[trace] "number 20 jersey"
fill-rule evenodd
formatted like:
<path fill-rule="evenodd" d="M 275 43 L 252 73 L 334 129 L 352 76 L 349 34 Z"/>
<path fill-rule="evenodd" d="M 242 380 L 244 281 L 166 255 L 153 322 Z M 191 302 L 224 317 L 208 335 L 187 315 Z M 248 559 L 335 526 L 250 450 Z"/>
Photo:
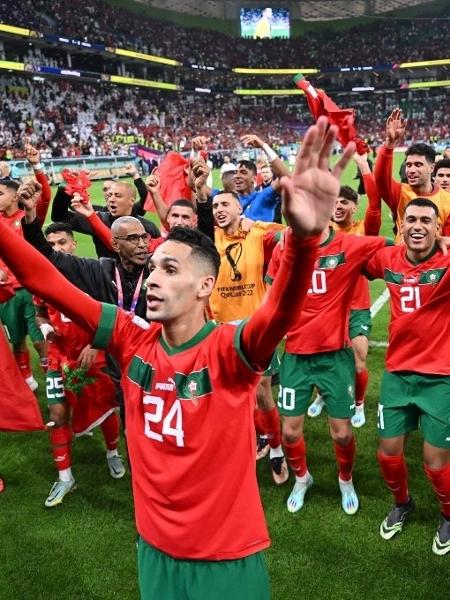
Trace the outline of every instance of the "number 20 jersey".
<path fill-rule="evenodd" d="M 387 244 L 386 239 L 381 237 L 359 236 L 335 232 L 331 229 L 328 239 L 319 246 L 317 259 L 313 271 L 311 285 L 304 302 L 296 324 L 287 334 L 286 351 L 291 354 L 313 354 L 338 350 L 350 345 L 348 330 L 349 312 L 356 285 L 361 273 L 362 266 L 373 253 Z M 275 248 L 266 276 L 266 281 L 271 283 L 275 277 L 280 264 L 281 250 L 279 245 Z"/>
<path fill-rule="evenodd" d="M 391 320 L 389 327 L 389 345 L 386 356 L 386 369 L 391 372 L 407 371 L 425 374 L 450 375 L 450 253 L 446 256 L 436 249 L 424 260 L 414 264 L 406 257 L 406 246 L 402 245 L 383 249 L 374 254 L 365 267 L 367 277 L 384 279 L 390 293 Z"/>
<path fill-rule="evenodd" d="M 160 324 L 151 324 L 104 303 L 102 317 L 93 344 L 97 347 L 106 347 L 119 362 L 123 376 L 121 382 L 125 397 L 127 442 L 131 466 L 137 530 L 145 541 L 173 557 L 202 560 L 218 560 L 237 559 L 253 554 L 269 546 L 269 539 L 255 472 L 256 441 L 253 420 L 256 384 L 260 376 L 249 368 L 239 349 L 240 327 L 229 324 L 217 325 L 210 320 L 192 340 L 176 348 L 170 348 L 163 340 Z"/>

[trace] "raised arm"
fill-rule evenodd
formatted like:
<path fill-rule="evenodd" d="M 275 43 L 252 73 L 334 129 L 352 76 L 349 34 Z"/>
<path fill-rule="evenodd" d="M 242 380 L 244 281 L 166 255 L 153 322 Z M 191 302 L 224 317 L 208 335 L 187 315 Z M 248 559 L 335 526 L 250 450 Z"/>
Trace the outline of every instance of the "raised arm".
<path fill-rule="evenodd" d="M 364 187 L 368 200 L 368 206 L 365 213 L 364 222 L 364 229 L 365 235 L 369 235 L 374 236 L 378 235 L 381 225 L 381 198 L 368 162 L 367 154 L 362 155 L 355 153 L 353 160 L 357 165 L 361 174 L 364 183 Z"/>
<path fill-rule="evenodd" d="M 39 199 L 38 197 L 36 208 L 39 221 L 43 224 L 45 221 L 51 199 L 51 189 L 46 175 L 44 171 L 44 167 L 40 161 L 40 152 L 33 146 L 28 143 L 25 147 L 26 157 L 28 162 L 33 169 L 36 181 L 40 184 L 41 188 Z"/>
<path fill-rule="evenodd" d="M 241 137 L 241 141 L 244 145 L 256 148 L 260 148 L 265 154 L 275 176 L 279 178 L 290 175 L 288 168 L 271 147 L 255 134 L 247 134 Z M 280 191 L 279 182 L 274 182 L 274 187 L 275 191 Z"/>
<path fill-rule="evenodd" d="M 96 331 L 100 319 L 101 309 L 101 303 L 94 300 L 66 280 L 49 261 L 27 242 L 10 229 L 4 222 L 0 221 L 0 257 L 11 270 L 22 285 L 31 292 L 50 304 L 83 328 L 92 333 Z"/>
<path fill-rule="evenodd" d="M 145 182 L 147 191 L 151 196 L 158 215 L 164 227 L 168 230 L 167 220 L 167 216 L 169 208 L 162 197 L 160 189 L 160 180 L 157 168 L 155 168 Z"/>
<path fill-rule="evenodd" d="M 337 127 L 332 126 L 327 130 L 328 120 L 322 116 L 314 126 L 308 130 L 298 155 L 292 177 L 283 177 L 281 181 L 283 200 L 283 211 L 291 229 L 286 235 L 285 246 L 279 272 L 268 295 L 266 303 L 261 306 L 244 326 L 241 335 L 241 346 L 244 354 L 251 365 L 261 370 L 266 368 L 276 347 L 290 328 L 295 324 L 298 314 L 298 308 L 302 305 L 309 287 L 321 232 L 328 226 L 340 188 L 339 177 L 355 150 L 355 143 L 349 144 L 334 169 L 330 172 L 329 161 L 333 145 L 336 139 Z"/>
<path fill-rule="evenodd" d="M 148 193 L 146 185 L 144 181 L 141 177 L 137 168 L 133 163 L 128 163 L 125 168 L 125 172 L 128 176 L 133 178 L 133 182 L 138 192 L 139 200 L 134 204 L 134 208 L 139 216 L 144 216 L 146 211 L 144 207 Z"/>
<path fill-rule="evenodd" d="M 374 176 L 376 184 L 380 194 L 393 213 L 396 213 L 400 198 L 401 188 L 401 184 L 392 178 L 392 174 L 393 152 L 395 147 L 403 141 L 407 124 L 407 120 L 403 118 L 402 110 L 396 108 L 388 118 L 386 124 L 386 136 L 384 145 L 381 147 L 376 160 L 374 171 Z"/>
<path fill-rule="evenodd" d="M 81 202 L 81 197 L 77 194 L 75 194 L 71 204 L 73 210 L 79 215 L 85 218 L 91 228 L 94 235 L 97 236 L 104 246 L 109 250 L 113 251 L 112 240 L 112 233 L 110 228 L 108 228 L 95 211 L 90 201 L 86 203 Z"/>

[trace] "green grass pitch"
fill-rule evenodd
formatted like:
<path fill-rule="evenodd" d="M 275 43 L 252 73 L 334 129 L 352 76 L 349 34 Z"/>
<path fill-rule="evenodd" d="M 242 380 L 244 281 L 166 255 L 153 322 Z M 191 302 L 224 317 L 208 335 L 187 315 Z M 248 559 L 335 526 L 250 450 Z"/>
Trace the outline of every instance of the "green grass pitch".
<path fill-rule="evenodd" d="M 306 423 L 309 465 L 315 481 L 302 510 L 294 516 L 286 512 L 285 501 L 293 483 L 292 476 L 287 486 L 277 489 L 272 485 L 267 458 L 257 467 L 261 490 L 272 539 L 272 547 L 266 552 L 274 600 L 294 600 L 425 599 L 442 600 L 450 598 L 448 559 L 431 554 L 431 544 L 438 520 L 439 509 L 422 470 L 420 435 L 412 434 L 408 449 L 411 489 L 418 507 L 401 536 L 388 542 L 379 537 L 378 528 L 391 504 L 391 498 L 381 480 L 375 458 L 376 442 L 376 407 L 383 365 L 384 349 L 372 348 L 369 355 L 370 380 L 366 404 L 368 424 L 356 432 L 357 454 L 354 479 L 361 501 L 360 512 L 352 518 L 341 511 L 334 456 L 324 416 Z M 93 436 L 75 440 L 73 447 L 73 471 L 79 487 L 56 509 L 44 509 L 44 501 L 55 477 L 46 434 L 0 434 L 0 471 L 7 481 L 6 492 L 0 496 L 0 600 L 132 600 L 138 598 L 133 511 L 129 477 L 116 481 L 108 475 L 101 433 L 97 430 Z M 385 341 L 388 311 L 385 306 L 374 319 L 372 340 Z M 78 236 L 80 255 L 93 255 L 93 247 L 88 237 Z M 393 226 L 388 211 L 384 211 L 382 234 L 389 235 Z M 44 379 L 39 374 L 39 398 L 45 416 Z M 372 301 L 383 291 L 383 284 L 375 282 L 372 286 Z M 343 182 L 353 185 L 354 167 L 348 167 Z M 92 195 L 97 202 L 101 197 L 101 186 L 95 182 Z M 396 156 L 396 173 L 402 157 Z M 363 212 L 366 203 L 363 199 L 359 212 Z"/>

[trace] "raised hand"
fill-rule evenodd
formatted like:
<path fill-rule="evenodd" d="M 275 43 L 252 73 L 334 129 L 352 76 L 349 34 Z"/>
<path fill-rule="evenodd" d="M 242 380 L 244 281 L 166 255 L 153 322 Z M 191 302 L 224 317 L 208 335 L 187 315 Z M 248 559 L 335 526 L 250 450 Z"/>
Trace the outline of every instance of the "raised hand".
<path fill-rule="evenodd" d="M 386 124 L 386 146 L 392 148 L 402 142 L 404 138 L 407 125 L 407 119 L 403 117 L 402 109 L 396 108 L 392 112 L 388 118 Z"/>
<path fill-rule="evenodd" d="M 336 138 L 338 130 L 335 125 L 328 128 L 328 121 L 326 117 L 320 117 L 315 125 L 309 128 L 298 153 L 295 166 L 291 177 L 285 176 L 281 178 L 283 206 L 283 212 L 294 233 L 301 238 L 321 234 L 327 227 L 335 206 L 340 187 L 339 177 L 349 162 L 355 150 L 355 144 L 352 142 L 347 145 L 340 159 L 331 171 L 330 166 L 330 157 Z"/>
<path fill-rule="evenodd" d="M 29 163 L 31 166 L 35 166 L 39 164 L 40 162 L 40 152 L 34 147 L 30 144 L 28 143 L 24 146 L 26 158 Z"/>
<path fill-rule="evenodd" d="M 157 167 L 155 167 L 152 172 L 146 179 L 145 183 L 148 191 L 152 196 L 156 194 L 160 194 L 160 180 Z"/>
<path fill-rule="evenodd" d="M 210 172 L 210 169 L 204 160 L 200 158 L 192 161 L 191 168 L 193 175 L 194 186 L 197 191 L 199 189 L 205 185 Z"/>
<path fill-rule="evenodd" d="M 22 205 L 26 212 L 34 210 L 37 202 L 42 191 L 42 187 L 40 183 L 35 180 L 31 179 L 30 180 L 20 185 L 17 191 L 17 196 L 19 201 Z"/>
<path fill-rule="evenodd" d="M 263 148 L 264 143 L 263 140 L 256 135 L 252 134 L 247 134 L 242 136 L 241 136 L 240 140 L 244 146 L 247 146 L 257 148 Z"/>
<path fill-rule="evenodd" d="M 205 136 L 197 136 L 192 139 L 192 149 L 195 151 L 200 151 L 206 148 L 209 138 Z"/>
<path fill-rule="evenodd" d="M 135 178 L 139 177 L 139 173 L 137 168 L 134 164 L 130 163 L 125 166 L 125 174 L 134 179 Z"/>
<path fill-rule="evenodd" d="M 89 200 L 85 201 L 79 193 L 75 192 L 71 200 L 71 207 L 74 211 L 83 216 L 87 218 L 91 216 L 94 212 L 93 206 Z"/>
<path fill-rule="evenodd" d="M 368 155 L 369 154 L 365 153 L 361 155 L 357 153 L 359 152 L 355 152 L 352 158 L 355 163 L 359 169 L 361 174 L 363 175 L 370 174 L 371 172 L 370 167 L 368 161 Z"/>

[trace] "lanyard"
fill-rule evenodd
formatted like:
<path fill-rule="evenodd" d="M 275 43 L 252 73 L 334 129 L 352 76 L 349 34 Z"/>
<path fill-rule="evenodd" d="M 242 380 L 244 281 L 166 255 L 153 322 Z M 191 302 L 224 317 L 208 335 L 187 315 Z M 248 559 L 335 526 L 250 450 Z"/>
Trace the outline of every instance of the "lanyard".
<path fill-rule="evenodd" d="M 132 301 L 129 312 L 134 313 L 135 311 L 139 296 L 140 291 L 142 286 L 144 269 L 142 269 L 134 292 Z M 118 304 L 119 308 L 124 308 L 124 298 L 122 285 L 118 268 L 116 265 L 115 270 L 115 279 L 117 288 L 118 296 Z"/>

